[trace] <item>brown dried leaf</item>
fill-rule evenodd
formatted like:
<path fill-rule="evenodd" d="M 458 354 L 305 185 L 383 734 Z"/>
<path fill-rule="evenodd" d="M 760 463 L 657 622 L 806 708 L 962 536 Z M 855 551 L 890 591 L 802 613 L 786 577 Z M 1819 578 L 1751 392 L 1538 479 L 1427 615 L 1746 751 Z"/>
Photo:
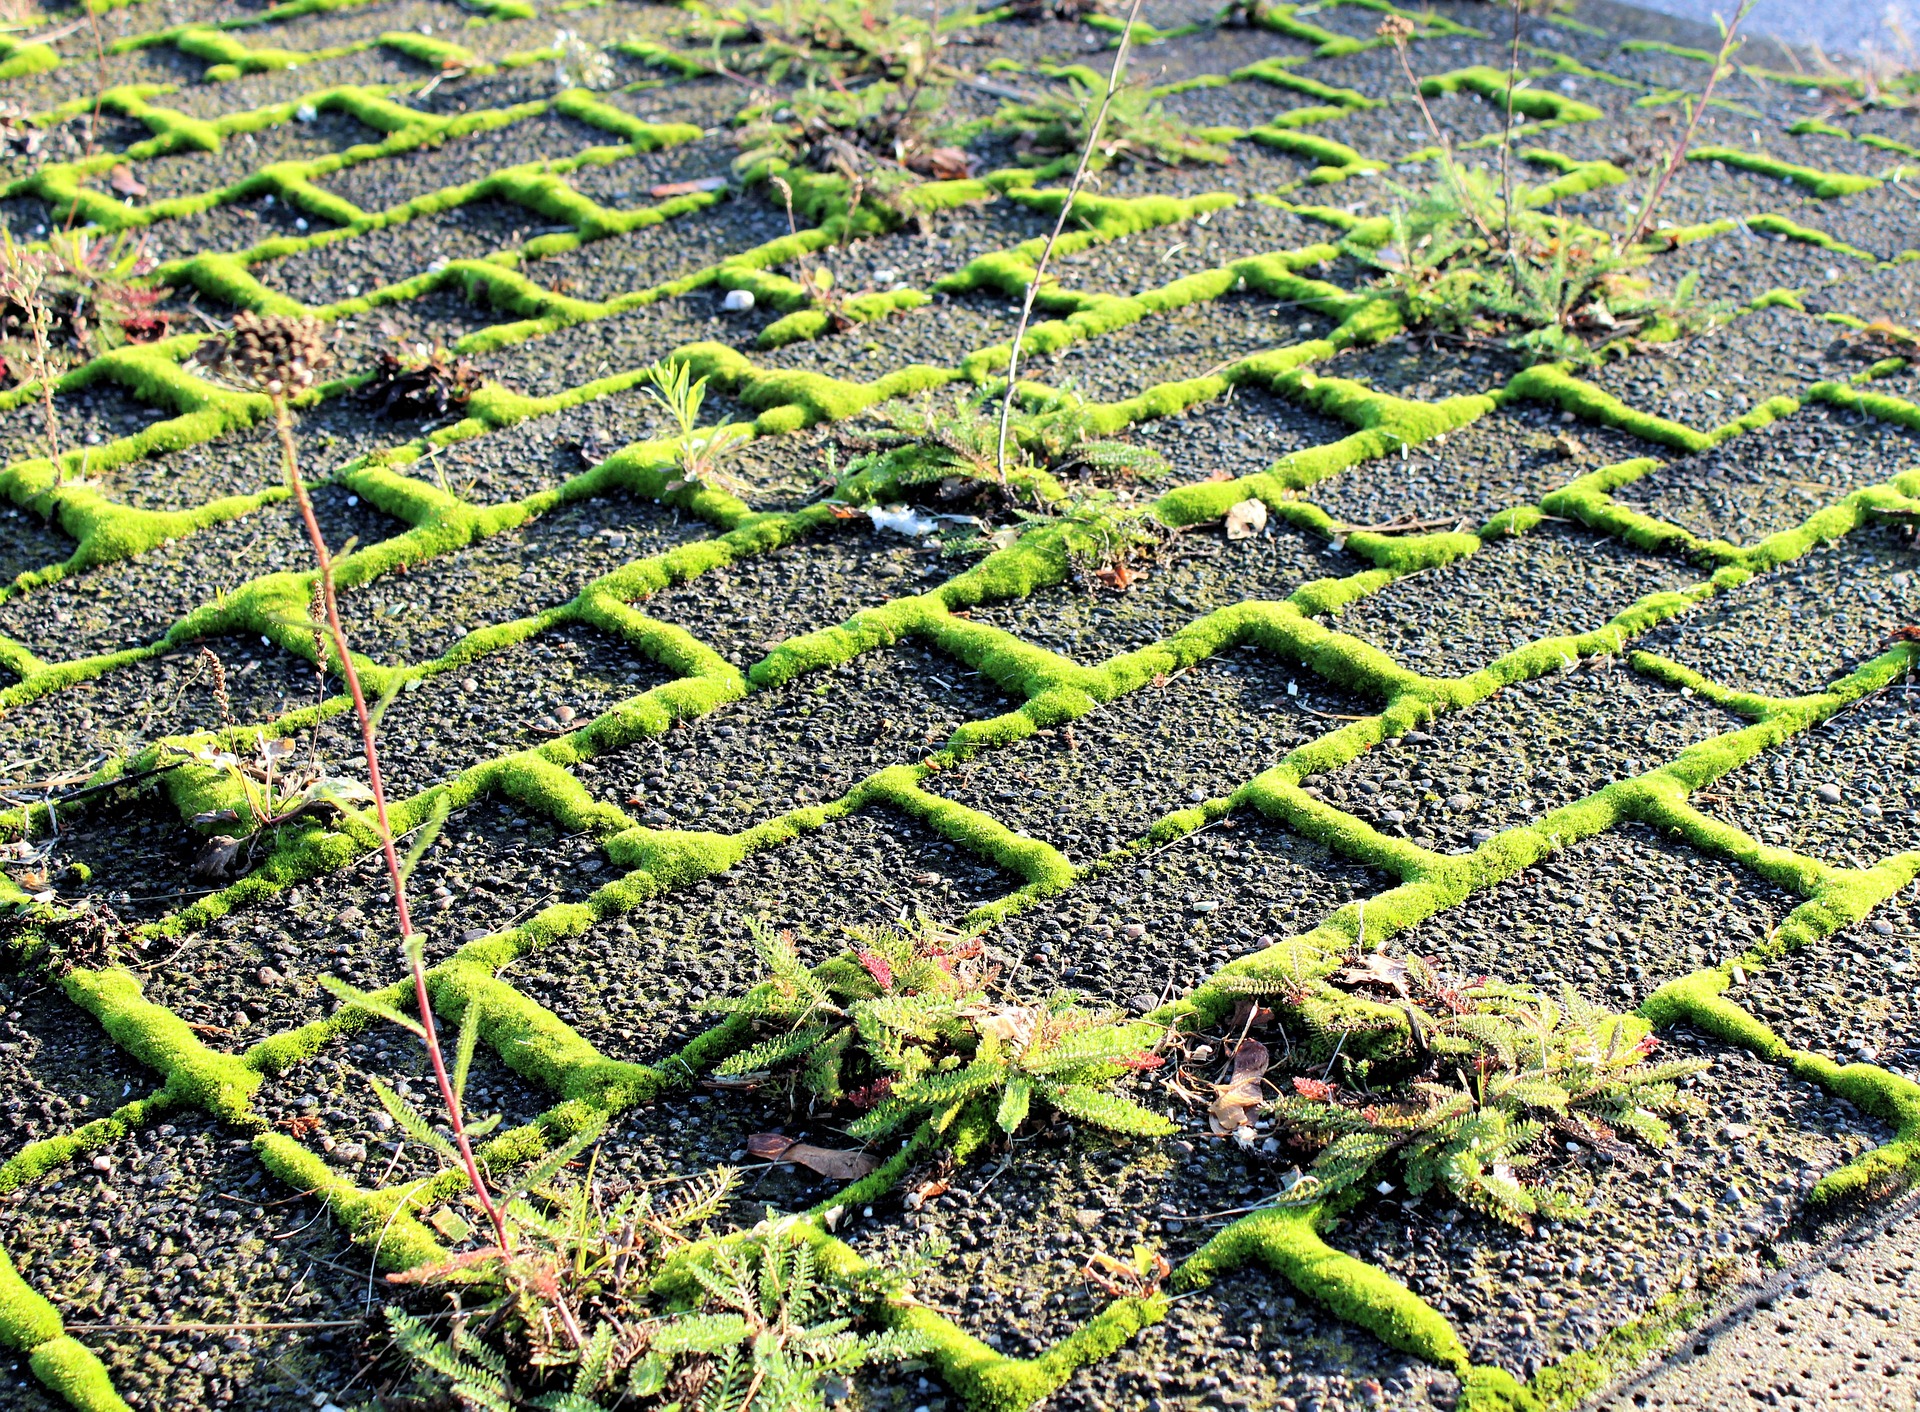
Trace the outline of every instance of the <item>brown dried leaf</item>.
<path fill-rule="evenodd" d="M 828 1149 L 797 1141 L 780 1134 L 753 1134 L 747 1140 L 748 1152 L 762 1160 L 802 1165 L 824 1177 L 837 1180 L 857 1180 L 869 1174 L 879 1166 L 879 1159 L 871 1154 L 851 1149 Z"/>
<path fill-rule="evenodd" d="M 1226 1085 L 1215 1085 L 1216 1095 L 1209 1112 L 1210 1126 L 1216 1135 L 1227 1136 L 1251 1122 L 1251 1114 L 1265 1102 L 1264 1078 L 1270 1063 L 1268 1048 L 1258 1040 L 1242 1040 L 1233 1057 L 1233 1073 Z"/>
<path fill-rule="evenodd" d="M 665 183 L 652 187 L 649 194 L 655 198 L 664 198 L 725 189 L 728 183 L 725 177 L 712 177 L 704 179 Z"/>
<path fill-rule="evenodd" d="M 1268 521 L 1268 511 L 1264 501 L 1256 497 L 1238 503 L 1230 508 L 1225 517 L 1225 533 L 1228 540 L 1235 541 L 1253 538 L 1263 531 Z"/>
<path fill-rule="evenodd" d="M 229 881 L 238 870 L 241 854 L 246 845 L 244 840 L 224 835 L 213 835 L 204 842 L 192 865 L 191 871 L 195 878 L 213 882 Z"/>
<path fill-rule="evenodd" d="M 1349 985 L 1371 985 L 1386 988 L 1401 996 L 1408 995 L 1407 967 L 1404 961 L 1377 953 L 1371 953 L 1341 972 L 1340 980 Z"/>
<path fill-rule="evenodd" d="M 109 184 L 112 190 L 124 196 L 138 198 L 147 194 L 147 187 L 137 179 L 130 168 L 124 164 L 115 164 L 111 169 L 109 175 Z"/>

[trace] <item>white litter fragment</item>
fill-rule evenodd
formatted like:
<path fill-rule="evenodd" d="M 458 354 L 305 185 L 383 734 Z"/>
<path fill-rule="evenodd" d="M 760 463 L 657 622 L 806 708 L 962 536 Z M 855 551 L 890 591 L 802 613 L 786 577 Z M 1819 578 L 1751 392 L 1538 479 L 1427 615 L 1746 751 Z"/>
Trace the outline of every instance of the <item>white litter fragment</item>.
<path fill-rule="evenodd" d="M 866 510 L 874 528 L 916 538 L 932 534 L 938 529 L 939 521 L 906 506 L 871 506 Z"/>

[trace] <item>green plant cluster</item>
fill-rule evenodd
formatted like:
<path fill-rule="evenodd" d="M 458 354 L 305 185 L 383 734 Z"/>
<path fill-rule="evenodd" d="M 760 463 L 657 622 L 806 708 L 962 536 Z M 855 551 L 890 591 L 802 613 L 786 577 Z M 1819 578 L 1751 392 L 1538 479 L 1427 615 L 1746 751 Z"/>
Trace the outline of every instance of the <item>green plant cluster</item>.
<path fill-rule="evenodd" d="M 742 1077 L 792 1068 L 808 1093 L 829 1102 L 849 1101 L 865 1111 L 847 1127 L 850 1137 L 877 1140 L 924 1121 L 937 1130 L 990 1123 L 1010 1138 L 1039 1106 L 1116 1133 L 1161 1137 L 1175 1131 L 1168 1119 L 1109 1089 L 1124 1074 L 1157 1067 L 1155 1026 L 1120 1021 L 1063 996 L 1042 1000 L 995 994 L 997 978 L 978 940 L 923 924 L 910 932 L 886 927 L 849 931 L 854 951 L 812 970 L 800 961 L 789 939 L 756 927 L 754 942 L 771 975 L 744 997 L 714 1007 L 751 1022 L 754 1042 L 722 1063 L 715 1072 Z"/>
<path fill-rule="evenodd" d="M 1896 648 L 1821 693 L 1787 702 L 1732 692 L 1644 654 L 1633 665 L 1743 713 L 1754 723 L 1453 859 L 1381 834 L 1306 793 L 1305 782 L 1406 729 L 1587 656 L 1622 652 L 1637 634 L 1914 496 L 1911 474 L 1855 494 L 1759 547 L 1682 545 L 1672 528 L 1634 519 L 1607 494 L 1656 464 L 1614 466 L 1468 533 L 1344 535 L 1373 569 L 1303 586 L 1288 602 L 1233 604 L 1137 652 L 1088 668 L 962 616 L 975 605 L 1061 583 L 1073 572 L 1069 528 L 1044 521 L 930 594 L 907 596 L 777 649 L 744 677 L 687 635 L 631 606 L 645 592 L 794 544 L 831 515 L 825 507 L 762 517 L 717 487 L 670 486 L 688 438 L 627 448 L 557 491 L 477 511 L 412 473 L 433 449 L 646 383 L 642 369 L 543 400 L 481 389 L 462 423 L 347 470 L 346 483 L 414 528 L 345 570 L 361 582 L 499 532 L 575 499 L 621 490 L 667 495 L 714 525 L 716 536 L 614 572 L 561 608 L 476 633 L 439 661 L 386 672 L 385 684 L 458 667 L 561 622 L 590 622 L 620 633 L 675 672 L 676 679 L 535 750 L 488 761 L 398 811 L 403 828 L 494 791 L 600 839 L 623 874 L 583 902 L 550 907 L 503 934 L 467 944 L 432 972 L 436 1005 L 558 1101 L 537 1123 L 489 1138 L 488 1160 L 504 1169 L 565 1152 L 598 1124 L 754 1043 L 760 1021 L 736 1014 L 658 1069 L 609 1059 L 499 976 L 509 962 L 866 806 L 895 806 L 1021 877 L 1021 892 L 968 920 L 982 926 L 1073 884 L 1078 873 L 1054 850 L 936 793 L 940 767 L 1082 716 L 1163 674 L 1248 642 L 1381 701 L 1379 714 L 1332 729 L 1227 796 L 1170 812 L 1143 836 L 1154 847 L 1238 808 L 1256 808 L 1403 879 L 1366 911 L 1372 946 L 1590 834 L 1637 819 L 1726 854 L 1808 899 L 1764 950 L 1741 960 L 1749 971 L 1866 915 L 1911 882 L 1920 862 L 1907 854 L 1863 870 L 1830 867 L 1743 836 L 1692 808 L 1690 794 L 1911 669 L 1911 651 Z M 1740 435 L 1795 408 L 1772 404 L 1721 428 L 1691 429 L 1628 409 L 1558 366 L 1539 366 L 1494 394 L 1415 404 L 1314 370 L 1335 352 L 1393 335 L 1405 321 L 1391 301 L 1308 277 L 1336 246 L 1243 259 L 1132 297 L 1053 289 L 1042 295 L 1041 345 L 1052 349 L 1241 289 L 1297 303 L 1337 323 L 1333 331 L 1083 414 L 1090 438 L 1258 386 L 1346 424 L 1351 434 L 1234 481 L 1183 486 L 1152 503 L 1153 520 L 1168 527 L 1208 524 L 1252 497 L 1287 527 L 1332 540 L 1340 527 L 1302 495 L 1321 480 L 1453 431 L 1505 403 L 1536 399 L 1684 452 Z M 910 633 L 937 644 L 1024 699 L 1019 711 L 960 730 L 927 764 L 888 766 L 829 804 L 799 808 L 736 836 L 647 829 L 589 795 L 568 768 L 738 696 L 898 640 Z M 1532 643 L 1457 681 L 1423 679 L 1337 627 L 1329 614 L 1400 575 L 1476 552 L 1490 539 L 1529 532 L 1550 512 L 1697 553 L 1713 577 L 1687 593 L 1654 595 L 1587 634 Z M 350 1011 L 227 1055 L 142 995 L 135 975 L 116 965 L 75 965 L 60 983 L 129 1053 L 165 1077 L 160 1092 L 19 1154 L 0 1169 L 0 1187 L 15 1188 L 182 1107 L 200 1107 L 250 1132 L 271 1171 L 313 1192 L 390 1267 L 433 1266 L 448 1256 L 419 1213 L 453 1189 L 365 1191 L 285 1133 L 258 1131 L 251 1092 L 363 1021 Z M 1344 1317 L 1463 1375 L 1469 1405 L 1524 1404 L 1528 1395 L 1502 1374 L 1474 1367 L 1446 1319 L 1384 1273 L 1332 1249 L 1321 1236 L 1332 1211 L 1319 1203 L 1258 1212 L 1228 1226 L 1175 1279 L 1189 1289 L 1249 1260 L 1265 1263 Z M 1910 1168 L 1920 1114 L 1911 1086 L 1882 1069 L 1790 1052 L 1731 1000 L 1732 964 L 1670 986 L 1645 1007 L 1648 1020 L 1705 1025 L 1894 1122 L 1898 1138 L 1824 1184 L 1832 1197 L 1871 1189 Z M 962 379 L 985 386 L 1006 350 L 981 349 L 960 368 L 908 370 L 865 385 L 758 367 L 733 349 L 699 344 L 664 363 L 741 396 L 758 414 L 753 430 L 775 436 Z M 894 1304 L 888 1317 L 923 1337 L 941 1376 L 977 1406 L 1023 1406 L 1160 1315 L 1161 1300 L 1121 1299 L 1038 1360 L 1004 1359 L 927 1309 Z M 1436 1039 L 1322 978 L 1359 940 L 1358 917 L 1347 908 L 1283 952 L 1247 958 L 1155 1019 L 1217 1019 L 1234 996 L 1293 966 L 1328 1019 L 1369 1019 L 1377 1062 Z M 1029 1108 L 1047 1074 L 1028 1064 L 1032 1034 L 990 1007 L 940 1040 L 873 1022 L 884 1044 L 953 1059 L 975 1108 L 953 1128 L 990 1133 L 1024 1080 Z M 166 924 L 194 928 L 292 882 L 343 866 L 368 840 L 352 815 L 279 840 L 260 869 Z M 212 413 L 167 434 L 192 445 L 257 419 L 259 408 L 193 387 L 178 344 L 97 358 L 71 385 L 102 377 Z M 79 1406 L 118 1406 L 101 1370 L 25 1285 L 0 1291 L 0 1330 Z M 8 468 L 8 492 L 89 527 L 100 562 L 150 546 L 158 524 L 32 466 Z M 404 285 L 396 299 L 452 285 L 522 300 L 513 339 L 614 310 L 533 295 L 512 265 L 459 261 L 455 279 Z M 268 582 L 194 615 L 169 641 L 240 627 L 267 630 L 298 651 L 303 583 Z M 1196 218 L 1233 200 L 1104 197 L 1075 205 L 1085 243 Z M 859 1257 L 826 1234 L 826 1211 L 882 1192 L 905 1168 L 895 1160 L 789 1228 L 840 1275 L 859 1271 Z M 768 269 L 825 236 L 809 230 L 704 275 L 706 282 L 806 301 Z M 1034 250 L 1019 248 L 976 260 L 951 279 L 952 291 L 1017 294 L 1032 274 Z M 128 95 L 121 110 L 155 128 L 155 155 L 220 140 L 223 124 L 185 120 Z M 169 789 L 185 811 L 235 806 L 242 791 L 211 767 L 175 771 Z M 47 666 L 11 652 L 26 679 L 3 698 L 11 704 L 129 660 Z M 1340 53 L 1368 47 L 1275 5 L 1246 18 Z M 1904 423 L 1920 413 L 1868 387 L 1829 385 L 1808 394 Z M 551 1247 L 604 1259 L 609 1247 L 567 1225 L 565 1201 L 541 1209 Z M 971 188 L 1056 212 L 1060 195 L 1008 178 Z M 854 958 L 875 995 L 826 994 L 842 1010 L 886 1000 L 871 969 Z M 219 289 L 249 290 L 203 255 L 187 262 Z M 897 1158 L 925 1151 L 933 1103 L 900 1117 L 923 1121 Z M 1079 1087 L 1104 1093 L 1115 1051 L 1084 1071 Z M 1507 1109 L 1511 1128 L 1559 1111 L 1550 1103 Z M 888 486 L 872 475 L 843 486 L 850 503 Z M 126 225 L 142 208 L 109 202 L 88 209 Z M 1477 1057 L 1500 1059 L 1499 1044 L 1455 1034 Z M 126 459 L 158 448 L 152 439 L 102 449 Z M 979 1018 L 995 1025 L 994 1051 L 983 1060 Z"/>

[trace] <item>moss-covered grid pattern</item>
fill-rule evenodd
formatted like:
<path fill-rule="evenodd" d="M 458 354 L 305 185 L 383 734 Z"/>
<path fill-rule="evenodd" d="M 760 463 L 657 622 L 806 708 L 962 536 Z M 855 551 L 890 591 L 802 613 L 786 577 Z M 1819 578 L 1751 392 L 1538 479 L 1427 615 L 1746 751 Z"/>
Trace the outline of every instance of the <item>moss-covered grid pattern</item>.
<path fill-rule="evenodd" d="M 1112 949 L 1101 898 L 1192 833 L 1259 821 L 1339 897 L 1393 884 L 1323 916 L 1297 882 L 1262 924 L 1223 925 L 1141 1010 L 1203 1024 L 1231 1007 L 1209 977 L 1398 943 L 1595 846 L 1685 870 L 1691 856 L 1784 900 L 1728 957 L 1688 951 L 1618 987 L 1654 1017 L 1751 1050 L 1893 1134 L 1811 1187 L 1826 1202 L 1903 1179 L 1920 1143 L 1920 1092 L 1863 1039 L 1848 1061 L 1795 1048 L 1768 1027 L 1792 981 L 1749 1012 L 1738 989 L 1885 908 L 1920 872 L 1910 830 L 1879 828 L 1838 856 L 1770 815 L 1746 777 L 1905 679 L 1912 649 L 1880 646 L 1913 616 L 1912 577 L 1879 512 L 1915 505 L 1920 475 L 1898 452 L 1920 423 L 1895 364 L 1796 379 L 1693 425 L 1636 406 L 1565 370 L 1469 360 L 1423 382 L 1367 355 L 1399 332 L 1392 308 L 1353 283 L 1336 247 L 1384 169 L 1428 160 L 1366 3 L 1269 7 L 1249 35 L 1158 16 L 1162 95 L 1243 155 L 1243 182 L 1125 173 L 1085 198 L 1029 342 L 1027 397 L 1116 353 L 1165 369 L 1188 357 L 1180 330 L 1218 306 L 1221 355 L 1095 412 L 1169 450 L 1175 471 L 1151 510 L 1183 536 L 1132 594 L 1096 601 L 1068 589 L 1067 540 L 1056 525 L 961 569 L 863 528 L 885 484 L 841 482 L 854 522 L 804 497 L 828 431 L 881 402 L 954 384 L 992 386 L 1008 361 L 1001 307 L 1020 296 L 1061 195 L 1056 170 L 1004 168 L 914 193 L 926 238 L 849 220 L 842 190 L 800 178 L 797 234 L 752 217 L 766 190 L 641 193 L 714 159 L 700 146 L 733 97 L 654 13 L 633 6 L 292 4 L 151 30 L 138 4 L 104 7 L 115 67 L 99 105 L 121 145 L 42 162 L 0 192 L 14 234 L 31 243 L 52 222 L 143 232 L 169 257 L 153 278 L 216 308 L 313 313 L 337 325 L 348 363 L 306 410 L 337 418 L 385 318 L 509 369 L 531 359 L 539 397 L 488 384 L 455 422 L 412 440 L 350 416 L 310 454 L 331 495 L 380 519 L 340 566 L 367 677 L 408 749 L 403 827 L 445 808 L 482 848 L 422 873 L 429 909 L 486 923 L 436 937 L 432 985 L 448 1019 L 479 1003 L 497 1106 L 519 1117 L 487 1159 L 527 1157 L 604 1115 L 645 1130 L 731 1042 L 654 1013 L 581 1011 L 604 1051 L 563 1020 L 583 960 L 654 910 L 683 912 L 686 938 L 738 935 L 737 915 L 701 899 L 767 859 L 916 859 L 915 905 L 972 923 L 1043 972 L 1083 919 L 1082 952 Z M 9 1153 L 0 1186 L 19 1193 L 67 1183 L 130 1136 L 194 1109 L 391 1267 L 432 1258 L 440 1239 L 422 1218 L 455 1184 L 359 1186 L 365 1143 L 294 1139 L 283 1127 L 368 1032 L 304 998 L 315 961 L 377 977 L 378 883 L 353 883 L 371 835 L 359 819 L 260 841 L 239 884 L 160 906 L 133 967 L 72 968 L 60 989 L 157 1089 Z M 62 652 L 57 594 L 284 511 L 268 458 L 247 454 L 261 479 L 188 504 L 146 493 L 165 457 L 257 446 L 264 403 L 193 374 L 189 334 L 102 356 L 60 379 L 62 403 L 96 389 L 142 408 L 140 431 L 0 470 L 14 513 L 47 521 L 0 598 L 37 636 L 0 640 L 8 712 L 46 712 L 95 688 L 152 716 L 156 689 L 120 679 L 237 633 L 311 670 L 307 574 L 288 567 L 162 614 L 106 656 Z M 1457 1381 L 1472 1406 L 1566 1404 L 1689 1317 L 1686 1294 L 1594 1322 L 1546 1369 L 1486 1365 L 1434 1303 L 1330 1243 L 1331 1211 L 1252 1213 L 1185 1250 L 1174 1287 L 1192 1290 L 1264 1265 L 1323 1310 Z M 1696 158 L 1773 182 L 1760 199 L 1666 231 L 1663 277 L 1703 242 L 1766 236 L 1833 257 L 1819 291 L 1778 290 L 1733 315 L 1831 340 L 1836 292 L 1880 271 L 1876 172 L 1832 160 L 1837 133 L 1790 74 L 1750 68 L 1733 85 L 1751 106 Z M 1642 106 L 1667 102 L 1695 55 L 1614 46 L 1575 23 L 1531 32 L 1515 107 L 1530 164 L 1558 177 L 1539 200 L 1597 212 L 1623 177 L 1594 146 Z M 1857 551 L 1885 573 L 1828 647 L 1842 669 L 1764 696 L 1698 654 L 1649 652 L 1722 604 L 1766 603 L 1802 564 Z M 695 365 L 783 482 L 672 490 L 674 443 L 632 409 L 600 445 L 575 410 L 635 406 L 643 372 L 561 332 L 659 310 L 640 338 Z M 931 1335 L 933 1372 L 969 1406 L 1021 1407 L 1072 1383 L 1168 1307 L 1158 1298 L 1114 1301 L 1015 1358 L 925 1305 L 880 1311 Z M 1710 487 L 1715 455 L 1812 426 L 1882 430 L 1841 477 L 1757 489 L 1765 515 L 1692 513 L 1663 486 Z M 1508 94 L 1501 50 L 1467 11 L 1424 19 L 1414 44 L 1429 99 L 1465 146 L 1483 149 Z M 0 1265 L 0 1335 L 75 1407 L 124 1406 L 97 1355 L 9 1265 Z M 1114 788 L 1152 720 L 1186 694 L 1229 748 L 1166 790 Z M 32 79 L 51 123 L 92 111 L 91 66 L 61 47 L 9 41 L 0 72 Z M 994 26 L 1034 82 L 1112 33 L 1098 15 L 1079 29 Z M 622 88 L 555 91 L 549 40 L 559 21 L 606 48 Z M 1502 584 L 1545 572 L 1575 581 L 1551 632 L 1501 613 Z M 848 1193 L 802 1195 L 830 1261 L 857 1266 L 825 1215 L 880 1199 L 905 1157 Z M 831 317 L 794 276 L 812 258 L 879 272 Z M 235 802 L 220 775 L 184 765 L 158 784 L 180 816 Z M 269 723 L 345 751 L 338 696 Z M 142 731 L 93 781 L 129 780 L 177 755 Z M 1522 740 L 1539 776 L 1508 789 L 1481 767 L 1494 739 Z M 1192 463 L 1180 440 L 1266 405 L 1234 448 Z M 515 484 L 529 444 L 562 467 L 518 499 L 470 498 L 476 485 Z M 82 845 L 126 808 L 104 789 L 58 821 Z M 1229 506 L 1265 501 L 1271 526 L 1251 545 L 1220 537 Z M 609 287 L 594 259 L 629 243 L 648 283 Z M 1610 769 L 1561 769 L 1563 755 L 1624 729 Z M 453 712 L 493 697 L 525 708 L 463 736 Z M 126 876 L 64 879 L 147 917 Z M 873 701 L 864 669 L 885 660 L 920 685 Z M 982 205 L 1006 246 L 979 254 L 959 225 Z M 1769 153 L 1734 139 L 1753 110 L 1781 130 Z M 714 317 L 728 290 L 756 296 L 750 320 Z M 151 200 L 106 189 L 115 166 L 147 180 Z M 1167 254 L 1107 269 L 1102 245 Z M 367 894 L 313 925 L 314 898 Z M 695 735 L 700 793 L 674 775 Z M 42 835 L 55 824 L 42 807 L 8 821 Z M 748 770 L 768 752 L 820 770 Z M 1413 533 L 1373 506 L 1417 506 Z M 1230 224 L 1249 203 L 1289 219 Z M 219 946 L 259 972 L 205 964 Z"/>

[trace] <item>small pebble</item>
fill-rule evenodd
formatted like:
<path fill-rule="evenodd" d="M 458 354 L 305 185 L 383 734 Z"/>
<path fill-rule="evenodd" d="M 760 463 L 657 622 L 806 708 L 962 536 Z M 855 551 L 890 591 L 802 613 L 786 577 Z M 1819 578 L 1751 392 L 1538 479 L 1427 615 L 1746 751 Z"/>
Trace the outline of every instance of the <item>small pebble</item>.
<path fill-rule="evenodd" d="M 1831 783 L 1823 783 L 1815 789 L 1815 797 L 1823 803 L 1831 805 L 1840 803 L 1842 799 L 1842 793 L 1839 787 Z"/>
<path fill-rule="evenodd" d="M 726 312 L 735 313 L 750 311 L 755 307 L 755 296 L 750 290 L 737 289 L 728 292 L 723 301 L 722 307 Z"/>

